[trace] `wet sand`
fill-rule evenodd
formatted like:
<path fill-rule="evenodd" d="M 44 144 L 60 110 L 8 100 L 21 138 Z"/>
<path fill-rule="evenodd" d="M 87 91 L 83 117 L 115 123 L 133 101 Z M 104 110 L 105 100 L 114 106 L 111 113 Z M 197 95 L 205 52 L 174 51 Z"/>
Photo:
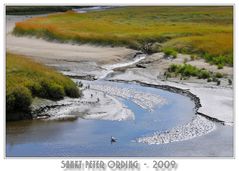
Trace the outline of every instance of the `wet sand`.
<path fill-rule="evenodd" d="M 233 125 L 234 121 L 233 108 L 233 90 L 231 86 L 219 86 L 207 84 L 203 79 L 201 83 L 199 79 L 199 82 L 190 82 L 190 80 L 186 80 L 182 81 L 178 80 L 170 81 L 163 81 L 156 76 L 158 76 L 153 70 L 149 69 L 140 69 L 140 70 L 132 68 L 127 70 L 126 72 L 117 74 L 113 76 L 110 80 L 114 80 L 115 81 L 119 80 L 130 81 L 138 81 L 144 83 L 155 85 L 167 85 L 178 88 L 190 91 L 192 93 L 197 96 L 200 100 L 201 106 L 198 110 L 198 112 L 202 113 L 212 118 L 214 118 L 224 122 L 229 125 Z"/>

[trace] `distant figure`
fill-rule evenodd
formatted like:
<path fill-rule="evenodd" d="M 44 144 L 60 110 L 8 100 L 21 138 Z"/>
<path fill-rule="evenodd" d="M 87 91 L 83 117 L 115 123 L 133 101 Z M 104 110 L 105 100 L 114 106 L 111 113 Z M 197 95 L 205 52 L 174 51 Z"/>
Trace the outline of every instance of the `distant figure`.
<path fill-rule="evenodd" d="M 91 94 L 91 99 L 93 96 L 93 94 Z"/>
<path fill-rule="evenodd" d="M 111 137 L 111 144 L 116 142 L 118 140 L 112 136 Z"/>
<path fill-rule="evenodd" d="M 79 81 L 76 82 L 77 86 L 82 87 L 84 85 Z"/>

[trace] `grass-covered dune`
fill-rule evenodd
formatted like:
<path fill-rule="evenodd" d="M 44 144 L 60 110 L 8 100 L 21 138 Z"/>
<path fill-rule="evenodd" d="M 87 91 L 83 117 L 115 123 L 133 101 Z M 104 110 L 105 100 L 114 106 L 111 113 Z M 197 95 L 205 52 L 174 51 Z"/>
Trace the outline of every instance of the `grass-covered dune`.
<path fill-rule="evenodd" d="M 59 14 L 53 14 L 48 16 L 29 19 L 25 21 L 17 23 L 14 32 L 17 35 L 32 35 L 50 40 L 57 40 L 63 42 L 71 41 L 81 43 L 91 43 L 104 45 L 121 46 L 125 46 L 137 49 L 144 49 L 149 45 L 146 49 L 153 52 L 160 51 L 171 48 L 179 52 L 196 54 L 203 57 L 209 62 L 219 65 L 227 64 L 232 66 L 233 62 L 233 7 L 227 7 L 167 7 L 123 7 L 102 11 L 92 12 L 80 14 L 72 12 L 67 12 Z"/>
<path fill-rule="evenodd" d="M 39 63 L 37 63 L 26 57 L 19 55 L 7 53 L 6 64 L 6 99 L 7 118 L 8 119 L 11 114 L 17 115 L 22 112 L 22 113 L 26 113 L 30 111 L 30 107 L 33 97 L 38 97 L 45 98 L 53 100 L 57 100 L 61 99 L 65 96 L 74 97 L 80 97 L 80 91 L 72 80 L 58 72 Z"/>

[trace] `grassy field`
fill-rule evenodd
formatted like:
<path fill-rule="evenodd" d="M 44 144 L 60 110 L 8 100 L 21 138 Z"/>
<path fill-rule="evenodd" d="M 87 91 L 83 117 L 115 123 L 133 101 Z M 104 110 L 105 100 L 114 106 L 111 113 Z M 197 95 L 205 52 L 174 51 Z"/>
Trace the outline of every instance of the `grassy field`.
<path fill-rule="evenodd" d="M 29 111 L 29 107 L 31 104 L 33 96 L 55 100 L 62 99 L 64 96 L 75 97 L 81 96 L 79 90 L 73 81 L 59 73 L 54 70 L 33 61 L 23 56 L 7 53 L 6 70 L 6 98 L 7 112 L 24 112 Z"/>
<path fill-rule="evenodd" d="M 63 42 L 71 41 L 79 43 L 90 43 L 115 46 L 125 46 L 136 49 L 143 49 L 148 52 L 155 52 L 170 48 L 183 53 L 197 54 L 213 64 L 222 65 L 233 65 L 233 7 L 122 7 L 104 11 L 79 14 L 72 12 L 67 12 L 59 14 L 54 14 L 44 17 L 33 18 L 16 24 L 14 31 L 15 35 L 32 35 L 50 40 L 57 40 Z"/>

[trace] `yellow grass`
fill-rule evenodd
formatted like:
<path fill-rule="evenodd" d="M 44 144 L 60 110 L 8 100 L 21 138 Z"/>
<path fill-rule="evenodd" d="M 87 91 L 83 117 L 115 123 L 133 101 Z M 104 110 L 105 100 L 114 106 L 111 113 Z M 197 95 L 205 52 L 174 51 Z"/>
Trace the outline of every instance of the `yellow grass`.
<path fill-rule="evenodd" d="M 25 35 L 32 35 L 49 39 L 54 39 L 65 42 L 66 41 L 72 41 L 82 43 L 91 43 L 106 44 L 120 46 L 126 46 L 138 49 L 142 49 L 146 43 L 160 42 L 163 48 L 168 47 L 174 48 L 180 51 L 186 50 L 189 53 L 209 54 L 215 56 L 219 55 L 232 56 L 233 48 L 233 38 L 232 7 L 122 7 L 120 8 L 97 12 L 93 12 L 80 14 L 72 12 L 68 12 L 41 17 L 33 18 L 16 24 L 15 31 L 16 34 Z"/>
<path fill-rule="evenodd" d="M 6 81 L 7 81 L 6 87 L 7 93 L 6 91 L 7 97 L 7 111 L 14 111 L 17 109 L 21 111 L 25 109 L 30 106 L 32 96 L 36 96 L 56 100 L 63 98 L 64 96 L 77 97 L 79 96 L 79 91 L 74 82 L 68 78 L 59 73 L 54 70 L 39 63 L 33 61 L 25 56 L 7 53 Z"/>

